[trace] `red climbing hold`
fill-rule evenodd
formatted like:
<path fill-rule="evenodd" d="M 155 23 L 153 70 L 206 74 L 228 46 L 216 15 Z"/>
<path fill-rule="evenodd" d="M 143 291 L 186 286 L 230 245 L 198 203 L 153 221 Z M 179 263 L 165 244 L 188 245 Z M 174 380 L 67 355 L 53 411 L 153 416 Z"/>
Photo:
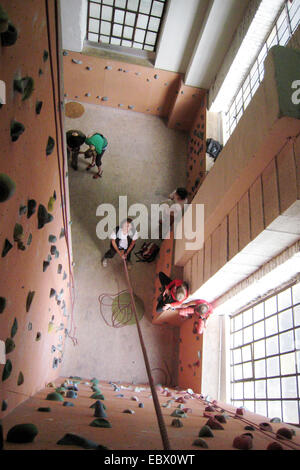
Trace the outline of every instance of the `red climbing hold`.
<path fill-rule="evenodd" d="M 267 446 L 266 450 L 276 451 L 277 450 L 284 450 L 282 446 L 278 443 L 277 442 L 273 442 L 271 443 Z"/>
<path fill-rule="evenodd" d="M 206 425 L 210 427 L 211 429 L 216 430 L 224 430 L 224 428 L 220 423 L 219 421 L 218 421 L 212 417 L 210 417 L 206 423 Z"/>
<path fill-rule="evenodd" d="M 233 447 L 240 450 L 250 450 L 253 446 L 253 442 L 251 437 L 249 436 L 244 435 L 242 436 L 238 436 L 234 439 L 233 443 Z"/>

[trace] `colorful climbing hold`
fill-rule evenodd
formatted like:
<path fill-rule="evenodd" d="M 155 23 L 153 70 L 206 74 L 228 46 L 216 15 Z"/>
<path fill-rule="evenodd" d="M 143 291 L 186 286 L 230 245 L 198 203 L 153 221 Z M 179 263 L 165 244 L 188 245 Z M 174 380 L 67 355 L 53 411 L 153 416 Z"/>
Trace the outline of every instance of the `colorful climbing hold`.
<path fill-rule="evenodd" d="M 233 443 L 233 447 L 240 450 L 250 450 L 253 446 L 253 441 L 251 437 L 247 435 L 242 435 L 234 438 Z"/>
<path fill-rule="evenodd" d="M 15 79 L 13 83 L 14 90 L 22 94 L 22 101 L 24 101 L 29 98 L 32 94 L 34 90 L 34 81 L 32 77 L 26 76 L 26 77 Z"/>
<path fill-rule="evenodd" d="M 11 338 L 7 338 L 5 342 L 5 353 L 8 354 L 12 352 L 15 348 L 15 344 L 13 340 Z"/>
<path fill-rule="evenodd" d="M 11 124 L 10 131 L 11 138 L 12 142 L 16 142 L 21 135 L 22 135 L 25 130 L 25 126 L 21 123 L 13 120 Z"/>
<path fill-rule="evenodd" d="M 284 427 L 277 430 L 276 437 L 280 439 L 286 439 L 291 440 L 293 436 L 293 434 L 291 430 L 285 427 Z"/>
<path fill-rule="evenodd" d="M 204 425 L 200 430 L 198 436 L 199 437 L 214 437 L 214 435 L 210 427 L 206 425 Z"/>
<path fill-rule="evenodd" d="M 53 138 L 50 136 L 49 135 L 47 144 L 46 149 L 46 155 L 49 156 L 53 151 L 55 146 L 55 142 Z"/>
<path fill-rule="evenodd" d="M 63 396 L 60 393 L 56 392 L 52 392 L 47 395 L 46 400 L 54 401 L 58 401 L 63 402 L 64 400 Z"/>
<path fill-rule="evenodd" d="M 7 47 L 12 46 L 16 43 L 18 37 L 18 33 L 16 28 L 9 20 L 7 30 L 0 34 L 1 38 L 1 43 L 3 47 Z"/>
<path fill-rule="evenodd" d="M 195 446 L 207 449 L 209 448 L 207 443 L 202 439 L 198 439 L 194 440 L 194 441 L 192 445 Z"/>
<path fill-rule="evenodd" d="M 6 305 L 6 299 L 4 297 L 0 297 L 0 314 L 2 314 L 5 309 Z"/>
<path fill-rule="evenodd" d="M 64 437 L 57 442 L 57 445 L 72 445 L 81 447 L 85 449 L 104 450 L 108 449 L 107 447 L 100 445 L 97 444 L 90 440 L 83 437 L 72 433 L 68 433 L 63 436 Z"/>
<path fill-rule="evenodd" d="M 97 418 L 93 420 L 89 425 L 93 427 L 110 428 L 112 427 L 111 423 L 106 419 L 102 418 Z"/>
<path fill-rule="evenodd" d="M 12 364 L 10 360 L 11 359 L 7 359 L 3 370 L 2 377 L 2 381 L 4 381 L 8 379 L 12 371 Z"/>
<path fill-rule="evenodd" d="M 11 330 L 11 335 L 12 339 L 16 334 L 18 329 L 18 323 L 16 318 L 15 317 Z"/>
<path fill-rule="evenodd" d="M 43 228 L 45 224 L 49 223 L 53 220 L 53 216 L 49 214 L 48 213 L 45 207 L 41 204 L 40 203 L 38 210 L 38 229 L 39 229 Z"/>
<path fill-rule="evenodd" d="M 37 409 L 37 411 L 42 412 L 51 412 L 51 408 L 49 407 L 41 407 Z"/>
<path fill-rule="evenodd" d="M 219 421 L 215 419 L 212 417 L 210 417 L 206 423 L 206 425 L 210 427 L 210 429 L 217 430 L 224 430 L 224 428 Z"/>
<path fill-rule="evenodd" d="M 13 246 L 8 239 L 5 239 L 5 240 L 2 252 L 2 257 L 5 257 L 10 250 L 11 250 Z"/>
<path fill-rule="evenodd" d="M 26 312 L 29 312 L 31 306 L 35 293 L 35 291 L 29 291 L 28 296 L 27 294 L 26 307 Z"/>
<path fill-rule="evenodd" d="M 175 418 L 174 420 L 173 418 L 171 425 L 174 427 L 179 428 L 183 427 L 183 424 L 181 420 L 177 418 Z"/>

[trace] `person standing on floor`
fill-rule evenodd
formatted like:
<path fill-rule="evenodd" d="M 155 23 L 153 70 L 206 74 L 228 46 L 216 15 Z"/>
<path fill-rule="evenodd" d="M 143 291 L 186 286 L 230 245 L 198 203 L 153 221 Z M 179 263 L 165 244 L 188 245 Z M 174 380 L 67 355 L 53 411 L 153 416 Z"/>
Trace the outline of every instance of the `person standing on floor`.
<path fill-rule="evenodd" d="M 116 253 L 124 260 L 124 259 L 130 262 L 131 254 L 136 242 L 138 235 L 137 231 L 136 231 L 131 218 L 127 218 L 113 231 L 110 237 L 111 241 L 110 249 L 106 252 L 102 260 L 102 266 L 107 268 L 108 260 L 114 257 Z"/>
<path fill-rule="evenodd" d="M 184 281 L 176 279 L 172 281 L 165 273 L 161 272 L 159 274 L 159 278 L 161 285 L 161 290 L 162 292 L 158 299 L 156 310 L 157 313 L 161 313 L 166 309 L 179 307 L 188 297 L 188 285 Z"/>
<path fill-rule="evenodd" d="M 179 315 L 184 318 L 191 318 L 195 315 L 197 318 L 194 323 L 194 328 L 193 332 L 198 335 L 202 334 L 207 326 L 207 321 L 209 317 L 213 312 L 213 308 L 211 304 L 204 300 L 201 299 L 197 300 L 193 300 L 181 306 L 178 310 Z"/>
<path fill-rule="evenodd" d="M 74 170 L 78 170 L 78 156 L 80 152 L 80 147 L 84 144 L 86 139 L 86 135 L 80 131 L 78 130 L 69 130 L 66 134 L 68 160 L 71 156 L 71 165 Z"/>
<path fill-rule="evenodd" d="M 108 142 L 106 138 L 102 134 L 98 133 L 94 133 L 86 138 L 85 142 L 90 148 L 85 152 L 79 152 L 84 153 L 86 158 L 92 158 L 92 163 L 85 169 L 88 171 L 96 165 L 98 168 L 98 172 L 92 178 L 97 179 L 102 176 L 103 172 L 101 168 L 102 164 L 102 158 L 108 146 Z"/>

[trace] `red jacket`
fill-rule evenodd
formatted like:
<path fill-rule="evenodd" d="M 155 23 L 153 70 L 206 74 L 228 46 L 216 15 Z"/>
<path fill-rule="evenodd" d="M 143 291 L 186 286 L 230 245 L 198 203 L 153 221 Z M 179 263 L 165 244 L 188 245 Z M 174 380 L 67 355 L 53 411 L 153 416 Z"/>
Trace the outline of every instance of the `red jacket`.
<path fill-rule="evenodd" d="M 176 296 L 176 289 L 177 287 L 181 287 L 183 285 L 183 281 L 175 279 L 167 286 L 166 285 L 166 289 L 167 289 L 170 291 L 172 299 L 175 301 L 173 302 L 172 303 L 172 307 L 180 306 L 188 297 L 188 291 L 186 291 L 186 295 L 184 299 L 181 302 L 177 301 Z"/>

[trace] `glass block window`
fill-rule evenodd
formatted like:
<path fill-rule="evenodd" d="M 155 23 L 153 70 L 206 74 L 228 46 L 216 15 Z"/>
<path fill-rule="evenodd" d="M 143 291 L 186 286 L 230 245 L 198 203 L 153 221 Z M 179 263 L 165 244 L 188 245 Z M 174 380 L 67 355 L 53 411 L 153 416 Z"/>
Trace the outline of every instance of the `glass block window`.
<path fill-rule="evenodd" d="M 231 364 L 231 401 L 234 406 L 243 406 L 247 409 L 270 418 L 279 417 L 285 422 L 293 424 L 300 424 L 300 402 L 299 398 L 300 386 L 300 282 L 293 285 L 245 310 L 241 311 L 230 318 L 231 342 L 230 350 Z"/>
<path fill-rule="evenodd" d="M 276 21 L 267 39 L 263 45 L 257 57 L 251 67 L 242 85 L 238 91 L 230 106 L 226 113 L 225 119 L 226 123 L 226 137 L 229 138 L 250 102 L 260 84 L 264 77 L 264 61 L 271 47 L 275 45 L 280 45 L 285 46 L 288 42 L 300 24 L 300 0 L 294 0 L 291 2 L 287 0 L 278 16 Z"/>
<path fill-rule="evenodd" d="M 155 51 L 161 24 L 167 1 L 168 0 L 88 0 L 87 40 L 103 44 L 109 44 L 134 48 L 151 51 Z"/>

